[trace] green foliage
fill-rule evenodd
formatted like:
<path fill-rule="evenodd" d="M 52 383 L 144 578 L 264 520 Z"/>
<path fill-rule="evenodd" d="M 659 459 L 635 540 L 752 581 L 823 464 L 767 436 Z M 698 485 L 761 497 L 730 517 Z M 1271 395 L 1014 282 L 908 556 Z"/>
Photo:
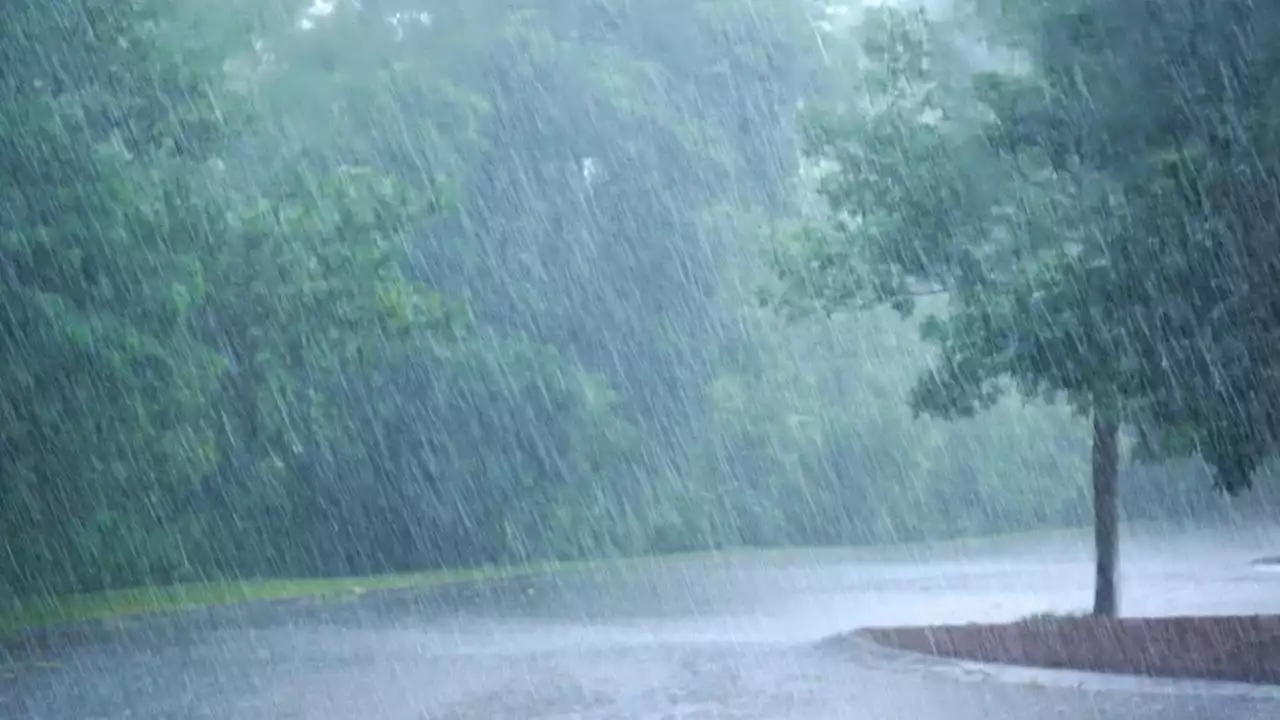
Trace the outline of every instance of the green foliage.
<path fill-rule="evenodd" d="M 413 588 L 422 589 L 468 582 L 488 581 L 547 574 L 565 569 L 574 569 L 573 564 L 554 564 L 501 567 L 483 567 L 465 570 L 448 570 L 373 576 L 309 579 L 274 579 L 250 581 L 221 581 L 100 591 L 77 594 L 35 597 L 5 605 L 0 617 L 0 638 L 6 638 L 32 628 L 88 621 L 128 620 L 132 616 L 180 612 L 200 607 L 295 598 L 324 598 L 334 602 L 356 598 L 365 592 Z"/>
<path fill-rule="evenodd" d="M 224 169 L 233 128 L 248 129 L 249 107 L 224 89 L 223 60 L 250 41 L 236 6 L 215 20 L 185 6 L 26 5 L 5 28 L 6 66 L 28 68 L 6 83 L 1 158 L 15 182 L 6 186 L 1 264 L 5 267 L 3 336 L 7 354 L 3 377 L 3 532 L 11 560 L 7 581 L 18 588 L 87 586 L 180 578 L 200 552 L 204 514 L 190 512 L 189 497 L 225 478 L 226 463 L 278 461 L 281 449 L 297 450 L 299 434 L 321 435 L 301 419 L 314 416 L 315 373 L 356 357 L 369 338 L 441 321 L 445 310 L 438 298 L 410 285 L 397 268 L 397 213 L 412 209 L 393 185 L 367 171 L 298 172 L 285 198 L 243 192 Z M 62 63 L 34 62 L 61 53 Z"/>
<path fill-rule="evenodd" d="M 1037 399 L 1065 390 L 1085 410 L 1103 387 L 1122 397 L 1155 451 L 1178 442 L 1229 458 L 1265 442 L 1222 421 L 1243 416 L 1209 379 L 1256 385 L 1265 367 L 1230 342 L 1266 328 L 1234 319 L 1210 356 L 1179 355 L 1134 331 L 1202 332 L 1206 298 L 1177 296 L 1185 307 L 1153 304 L 1176 283 L 1221 284 L 1227 267 L 1206 278 L 1228 209 L 1259 202 L 1209 136 L 1157 144 L 1117 165 L 1157 129 L 1193 125 L 1173 115 L 1138 126 L 1120 108 L 1086 113 L 1058 66 L 971 78 L 956 60 L 964 53 L 922 15 L 874 9 L 851 35 L 821 28 L 819 4 L 786 0 L 339 2 L 324 16 L 296 3 L 100 2 L 17 3 L 0 32 L 1 92 L 0 223 L 0 541 L 12 562 L 0 565 L 0 588 L 21 594 L 224 576 L 345 574 L 753 544 L 868 542 L 1072 522 L 1080 518 L 1082 437 L 1069 413 L 998 400 L 1007 388 Z M 885 304 L 926 315 L 926 341 L 942 353 L 932 368 L 892 313 L 785 323 L 750 300 L 766 277 L 799 314 Z M 813 175 L 828 212 L 761 258 L 756 228 L 788 226 L 812 206 L 798 179 Z M 1252 148 L 1275 147 L 1275 124 L 1261 106 L 1243 114 Z M 1150 371 L 1162 351 L 1179 374 L 1203 383 L 1185 399 Z M 1081 129 L 1108 122 L 1125 153 L 1083 143 Z M 1112 99 L 1156 83 L 1157 66 L 1132 60 L 1146 75 L 1106 89 Z M 1036 38 L 1040 11 L 1007 18 L 1007 37 Z M 1158 258 L 1167 272 L 1143 297 L 1130 282 Z M 801 102 L 831 109 L 800 128 L 792 114 Z M 1111 242 L 1138 217 L 1152 240 Z M 947 426 L 910 408 L 947 416 L 989 413 Z"/>
<path fill-rule="evenodd" d="M 186 523 L 174 517 L 174 502 L 210 468 L 216 456 L 213 437 L 197 421 L 222 368 L 216 357 L 187 333 L 191 309 L 183 300 L 199 279 L 197 252 L 181 204 L 182 178 L 216 152 L 231 115 L 219 112 L 214 90 L 196 69 L 210 48 L 200 41 L 184 42 L 184 30 L 201 21 L 191 7 L 167 14 L 157 4 L 140 2 L 121 13 L 108 3 L 19 3 L 0 33 L 6 68 L 23 68 L 5 76 L 0 121 L 0 161 L 6 169 L 0 237 L 0 264 L 6 276 L 0 290 L 0 337 L 7 355 L 0 375 L 1 457 L 0 527 L 10 560 L 5 579 L 18 586 L 91 584 L 140 577 L 167 578 L 182 570 L 184 549 L 170 531 Z M 213 38 L 223 23 L 211 25 L 202 38 Z"/>
<path fill-rule="evenodd" d="M 1057 97 L 1066 130 L 1058 135 L 1073 140 L 1073 162 L 1115 178 L 1125 203 L 1106 286 L 1124 305 L 1108 323 L 1119 328 L 1128 365 L 1120 391 L 1151 430 L 1163 429 L 1168 452 L 1194 446 L 1216 469 L 1216 484 L 1231 493 L 1248 487 L 1262 460 L 1274 451 L 1278 426 L 1269 379 L 1276 336 L 1272 291 L 1276 257 L 1271 247 L 1274 195 L 1269 190 L 1277 165 L 1271 126 L 1274 115 L 1276 51 L 1280 14 L 1248 3 L 1216 4 L 1189 0 L 1162 6 L 1154 16 L 1147 7 L 1094 2 L 1033 15 L 1037 59 Z"/>
<path fill-rule="evenodd" d="M 1017 46 L 1035 59 L 1031 72 L 976 72 L 967 92 L 958 92 L 932 60 L 947 51 L 920 17 L 892 9 L 871 10 L 864 24 L 868 54 L 877 60 L 866 81 L 867 103 L 811 122 L 806 151 L 823 171 L 817 190 L 828 206 L 827 217 L 804 228 L 774 257 L 783 303 L 832 309 L 887 304 L 909 314 L 918 295 L 946 294 L 950 312 L 925 318 L 923 336 L 941 352 L 911 398 L 916 409 L 943 415 L 972 415 L 1012 389 L 1027 397 L 1065 397 L 1082 412 L 1114 407 L 1162 438 L 1165 452 L 1195 447 L 1218 469 L 1218 484 L 1231 492 L 1249 485 L 1249 475 L 1274 447 L 1275 415 L 1259 384 L 1269 371 L 1270 313 L 1242 314 L 1246 308 L 1270 308 L 1269 275 L 1275 256 L 1257 244 L 1271 227 L 1257 220 L 1267 215 L 1270 161 L 1256 153 L 1267 145 L 1247 128 L 1259 127 L 1271 86 L 1262 71 L 1275 61 L 1263 39 L 1275 30 L 1273 14 L 1233 5 L 1210 20 L 1206 3 L 1187 0 L 1153 21 L 1139 10 L 1101 2 L 1053 7 L 1024 2 L 1001 16 Z M 1191 44 L 1191 33 L 1207 21 L 1210 39 Z M 1246 24 L 1259 35 L 1232 39 L 1235 29 Z M 1255 389 L 1246 402 L 1245 382 Z"/>

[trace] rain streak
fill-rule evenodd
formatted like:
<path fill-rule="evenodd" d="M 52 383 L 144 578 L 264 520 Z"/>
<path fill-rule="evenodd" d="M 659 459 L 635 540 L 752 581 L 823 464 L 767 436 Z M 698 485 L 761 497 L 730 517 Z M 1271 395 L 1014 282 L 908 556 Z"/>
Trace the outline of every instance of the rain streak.
<path fill-rule="evenodd" d="M 0 715 L 18 720 L 246 719 L 1265 720 L 1280 711 L 1280 143 L 1280 6 L 1249 0 L 304 0 L 10 0 L 0 13 Z"/>

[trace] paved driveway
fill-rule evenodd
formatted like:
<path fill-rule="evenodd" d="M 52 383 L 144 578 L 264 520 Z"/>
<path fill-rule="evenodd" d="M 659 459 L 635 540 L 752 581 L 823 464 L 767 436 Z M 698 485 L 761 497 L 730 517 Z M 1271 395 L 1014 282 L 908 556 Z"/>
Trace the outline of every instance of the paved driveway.
<path fill-rule="evenodd" d="M 1037 611 L 1082 609 L 1090 600 L 1089 545 L 1081 533 L 920 548 L 751 552 L 663 561 L 640 561 L 488 586 L 365 598 L 346 604 L 255 606 L 140 621 L 119 630 L 62 631 L 37 638 L 0 663 L 0 717 L 37 719 L 298 718 L 325 720 L 508 718 L 849 718 L 872 720 L 1085 720 L 1212 720 L 1280 717 L 1280 702 L 1224 697 L 1096 692 L 981 682 L 876 668 L 844 644 L 820 641 L 850 629 L 870 624 L 1009 619 Z M 1125 610 L 1132 614 L 1274 612 L 1280 602 L 1280 576 L 1250 569 L 1249 559 L 1280 551 L 1280 532 L 1130 532 L 1123 555 Z"/>

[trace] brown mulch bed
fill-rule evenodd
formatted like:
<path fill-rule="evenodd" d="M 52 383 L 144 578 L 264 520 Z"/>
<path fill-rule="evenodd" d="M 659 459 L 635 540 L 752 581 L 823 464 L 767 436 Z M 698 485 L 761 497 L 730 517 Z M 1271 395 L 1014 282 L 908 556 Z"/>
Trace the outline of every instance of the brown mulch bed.
<path fill-rule="evenodd" d="M 861 636 L 883 646 L 943 657 L 1011 665 L 1104 672 L 1158 677 L 1226 680 L 1262 684 L 1280 684 L 1280 615 L 1252 616 L 1139 618 L 1107 619 L 1088 616 L 1038 616 L 1009 624 L 882 628 L 861 630 Z"/>

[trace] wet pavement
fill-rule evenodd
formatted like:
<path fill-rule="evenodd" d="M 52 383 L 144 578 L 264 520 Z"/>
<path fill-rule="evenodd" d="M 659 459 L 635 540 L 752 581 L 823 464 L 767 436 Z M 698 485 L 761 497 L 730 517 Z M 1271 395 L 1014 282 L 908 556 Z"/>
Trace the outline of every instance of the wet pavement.
<path fill-rule="evenodd" d="M 1085 534 L 1058 534 L 1000 540 L 893 549 L 750 551 L 658 561 L 635 561 L 489 585 L 362 597 L 358 601 L 329 604 L 286 603 L 221 609 L 130 622 L 119 628 L 85 628 L 40 634 L 0 659 L 0 717 L 27 719 L 246 718 L 459 720 L 465 718 L 813 718 L 941 720 L 1212 720 L 1280 717 L 1280 700 L 1104 691 L 961 680 L 927 672 L 901 672 L 864 662 L 855 648 L 830 637 L 867 625 L 1014 619 L 1033 612 L 1082 610 L 1091 598 L 1090 549 Z M 1270 613 L 1280 607 L 1280 574 L 1259 572 L 1250 560 L 1280 551 L 1280 529 L 1128 532 L 1122 559 L 1125 614 Z"/>

